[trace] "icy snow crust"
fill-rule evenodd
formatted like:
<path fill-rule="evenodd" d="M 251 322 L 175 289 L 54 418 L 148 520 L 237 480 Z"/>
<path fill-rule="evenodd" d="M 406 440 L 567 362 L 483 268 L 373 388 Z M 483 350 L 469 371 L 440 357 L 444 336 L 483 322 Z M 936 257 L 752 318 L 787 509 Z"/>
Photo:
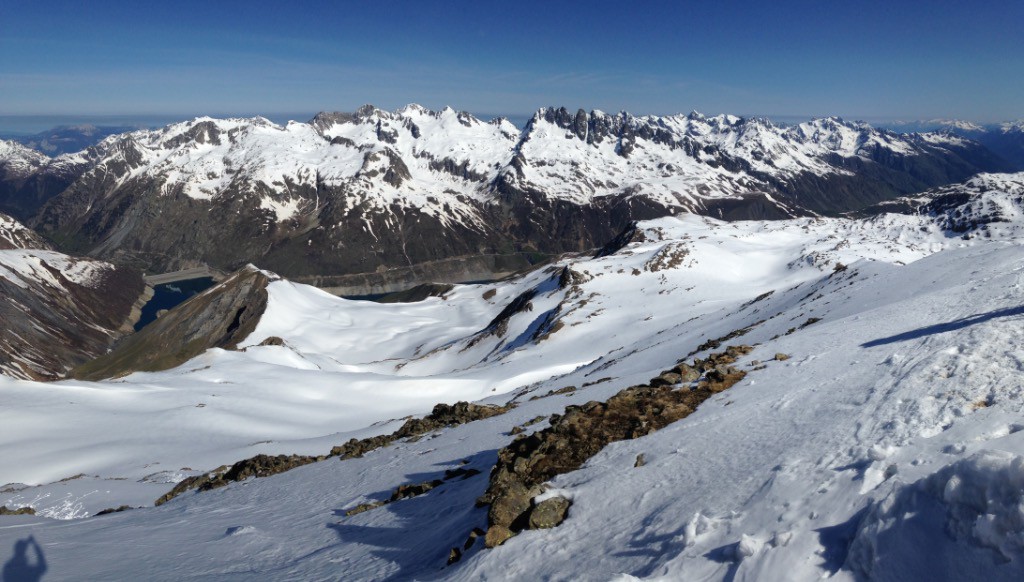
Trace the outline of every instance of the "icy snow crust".
<path fill-rule="evenodd" d="M 984 231 L 950 232 L 936 226 L 942 217 L 887 215 L 864 221 L 833 219 L 727 223 L 690 215 L 640 223 L 643 237 L 610 257 L 575 257 L 508 283 L 457 287 L 444 297 L 401 306 L 353 302 L 283 280 L 269 284 L 269 308 L 242 351 L 212 350 L 176 369 L 97 383 L 67 381 L 47 384 L 2 379 L 0 482 L 53 483 L 3 492 L 0 504 L 36 506 L 43 517 L 0 517 L 0 549 L 32 534 L 41 543 L 54 578 L 181 578 L 548 580 L 766 580 L 943 578 L 1020 579 L 1024 557 L 1020 508 L 1024 481 L 1024 350 L 1024 255 L 1019 242 L 1020 194 L 996 189 L 976 194 L 1017 213 Z M 707 340 L 749 326 L 748 334 L 727 342 L 759 345 L 738 364 L 750 373 L 741 383 L 703 404 L 694 414 L 650 436 L 612 444 L 577 471 L 557 477 L 551 485 L 574 501 L 567 520 L 555 529 L 525 532 L 495 550 L 470 549 L 459 564 L 445 569 L 447 553 L 487 518 L 473 503 L 486 487 L 486 473 L 515 425 L 645 382 Z M 65 523 L 47 518 L 81 518 L 120 504 L 149 505 L 177 479 L 258 453 L 322 453 L 349 438 L 394 431 L 405 414 L 425 414 L 434 402 L 465 399 L 504 403 L 515 395 L 521 406 L 509 412 L 340 462 L 335 459 L 144 509 Z M 387 497 L 397 485 L 434 479 L 466 460 L 485 475 L 451 482 L 423 496 L 345 518 L 344 509 Z M 532 309 L 513 315 L 503 336 L 480 332 L 515 296 L 533 289 Z M 563 266 L 576 274 L 577 286 L 558 286 Z M 257 346 L 270 335 L 284 338 L 284 346 Z M 529 400 L 572 384 L 576 392 Z M 1020 177 L 994 176 L 987 183 L 1012 183 Z"/>

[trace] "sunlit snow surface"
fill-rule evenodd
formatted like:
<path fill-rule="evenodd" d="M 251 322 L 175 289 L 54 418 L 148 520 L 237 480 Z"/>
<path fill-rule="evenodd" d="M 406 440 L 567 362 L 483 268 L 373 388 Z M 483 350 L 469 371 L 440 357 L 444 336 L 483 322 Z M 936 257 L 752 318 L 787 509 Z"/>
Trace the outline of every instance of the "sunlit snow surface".
<path fill-rule="evenodd" d="M 954 578 L 1019 579 L 1023 567 L 1024 409 L 1024 254 L 1019 244 L 1019 202 L 990 192 L 1011 218 L 970 239 L 939 230 L 931 218 L 888 215 L 865 221 L 830 219 L 729 223 L 689 215 L 641 223 L 645 239 L 602 259 L 571 258 L 518 280 L 491 285 L 459 286 L 445 297 L 403 306 L 350 302 L 286 280 L 271 283 L 269 308 L 246 346 L 276 335 L 287 345 L 211 351 L 173 370 L 96 383 L 0 381 L 1 482 L 48 483 L 84 472 L 87 477 L 0 494 L 0 505 L 33 505 L 48 517 L 80 517 L 123 504 L 148 505 L 182 476 L 261 453 L 323 453 L 351 437 L 394 431 L 404 415 L 426 413 L 435 402 L 465 399 L 504 402 L 526 387 L 514 411 L 342 462 L 332 459 L 280 475 L 183 497 L 161 507 L 73 521 L 0 517 L 0 551 L 33 533 L 42 546 L 54 579 L 209 578 L 324 579 L 447 578 L 473 580 L 814 579 L 832 575 L 845 581 L 861 574 L 889 580 Z M 740 365 L 751 372 L 744 381 L 702 405 L 695 414 L 647 437 L 615 444 L 552 484 L 574 501 L 567 520 L 555 529 L 523 533 L 495 550 L 470 549 L 459 564 L 445 569 L 447 553 L 487 518 L 473 503 L 486 487 L 486 476 L 450 482 L 426 495 L 347 518 L 342 510 L 385 497 L 398 485 L 437 478 L 465 459 L 486 474 L 514 425 L 645 382 L 708 340 L 756 323 L 748 334 L 726 343 L 760 344 Z M 532 309 L 513 316 L 503 337 L 477 335 L 513 298 L 535 288 Z M 577 288 L 558 288 L 559 271 L 566 265 L 586 280 Z M 553 316 L 563 325 L 541 340 L 532 333 Z M 571 384 L 581 388 L 570 395 L 528 399 Z M 640 452 L 648 463 L 633 468 Z"/>

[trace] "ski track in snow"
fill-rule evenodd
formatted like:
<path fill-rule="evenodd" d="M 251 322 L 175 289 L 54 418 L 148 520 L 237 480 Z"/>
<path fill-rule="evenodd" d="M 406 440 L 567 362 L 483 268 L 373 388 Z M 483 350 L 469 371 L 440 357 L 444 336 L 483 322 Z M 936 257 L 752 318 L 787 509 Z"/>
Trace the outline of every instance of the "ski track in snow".
<path fill-rule="evenodd" d="M 572 580 L 760 580 L 956 578 L 1019 580 L 1024 552 L 1024 524 L 1020 512 L 1024 487 L 1024 330 L 1024 262 L 1013 214 L 970 241 L 940 230 L 930 217 L 885 215 L 866 221 L 831 219 L 730 223 L 690 215 L 640 223 L 645 239 L 602 259 L 570 258 L 519 279 L 498 284 L 460 286 L 444 297 L 396 306 L 349 301 L 283 280 L 271 283 L 269 308 L 242 351 L 212 350 L 176 369 L 96 383 L 69 381 L 44 384 L 0 378 L 3 463 L 0 482 L 43 484 L 3 489 L 0 504 L 37 507 L 41 516 L 0 518 L 0 551 L 31 534 L 42 544 L 53 578 L 127 579 L 145 571 L 149 578 Z M 611 444 L 579 470 L 555 478 L 551 485 L 573 502 L 567 521 L 552 530 L 527 531 L 494 550 L 470 549 L 458 565 L 444 568 L 448 553 L 487 518 L 473 503 L 486 487 L 486 474 L 513 426 L 645 382 L 707 340 L 749 326 L 750 332 L 723 344 L 760 344 L 738 364 L 750 373 L 741 383 L 707 401 L 694 414 L 650 436 Z M 151 507 L 83 520 L 105 507 L 148 505 L 183 477 L 260 453 L 322 453 L 350 438 L 392 432 L 406 415 L 426 413 L 435 402 L 469 400 L 502 403 L 522 391 L 519 407 L 506 414 L 442 431 L 341 462 L 334 459 Z M 387 497 L 397 485 L 434 479 L 466 460 L 485 475 L 449 482 L 426 494 L 346 518 L 343 510 Z M 503 337 L 477 333 L 518 295 L 536 288 L 531 309 L 514 314 Z M 563 326 L 542 339 L 532 336 L 553 312 Z M 558 288 L 563 265 L 585 280 L 576 287 Z M 571 385 L 578 391 L 534 400 L 528 397 Z M 256 346 L 270 335 L 284 338 L 285 346 Z M 633 468 L 641 452 L 647 465 Z"/>

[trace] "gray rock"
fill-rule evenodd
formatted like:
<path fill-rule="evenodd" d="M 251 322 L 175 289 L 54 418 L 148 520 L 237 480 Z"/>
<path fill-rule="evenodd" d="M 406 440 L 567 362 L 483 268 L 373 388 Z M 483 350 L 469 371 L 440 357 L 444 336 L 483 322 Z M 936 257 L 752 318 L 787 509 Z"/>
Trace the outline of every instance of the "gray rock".
<path fill-rule="evenodd" d="M 542 529 L 551 528 L 556 526 L 563 522 L 571 505 L 570 501 L 562 497 L 553 497 L 536 504 L 531 510 L 529 516 L 529 527 L 532 529 Z"/>

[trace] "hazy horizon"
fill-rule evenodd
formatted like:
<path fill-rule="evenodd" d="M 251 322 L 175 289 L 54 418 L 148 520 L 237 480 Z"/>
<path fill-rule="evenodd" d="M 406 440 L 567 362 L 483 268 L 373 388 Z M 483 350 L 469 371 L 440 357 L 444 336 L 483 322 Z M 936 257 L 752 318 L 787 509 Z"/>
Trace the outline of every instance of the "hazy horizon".
<path fill-rule="evenodd" d="M 970 4 L 954 0 L 938 0 L 926 6 L 906 0 L 874 0 L 844 5 L 803 0 L 770 3 L 746 1 L 695 4 L 653 0 L 634 7 L 603 0 L 584 6 L 527 0 L 513 5 L 484 2 L 386 2 L 371 9 L 340 9 L 332 2 L 311 1 L 298 6 L 260 0 L 207 3 L 191 0 L 161 4 L 8 1 L 0 4 L 0 21 L 10 24 L 0 38 L 0 84 L 4 89 L 2 115 L 146 116 L 158 112 L 285 112 L 353 109 L 368 101 L 390 111 L 413 101 L 435 110 L 447 105 L 467 110 L 527 115 L 540 106 L 578 104 L 586 109 L 662 114 L 699 110 L 708 114 L 766 112 L 768 117 L 842 117 L 849 120 L 960 118 L 986 123 L 1024 117 L 1024 36 L 1016 29 L 1024 17 L 1024 3 Z"/>

